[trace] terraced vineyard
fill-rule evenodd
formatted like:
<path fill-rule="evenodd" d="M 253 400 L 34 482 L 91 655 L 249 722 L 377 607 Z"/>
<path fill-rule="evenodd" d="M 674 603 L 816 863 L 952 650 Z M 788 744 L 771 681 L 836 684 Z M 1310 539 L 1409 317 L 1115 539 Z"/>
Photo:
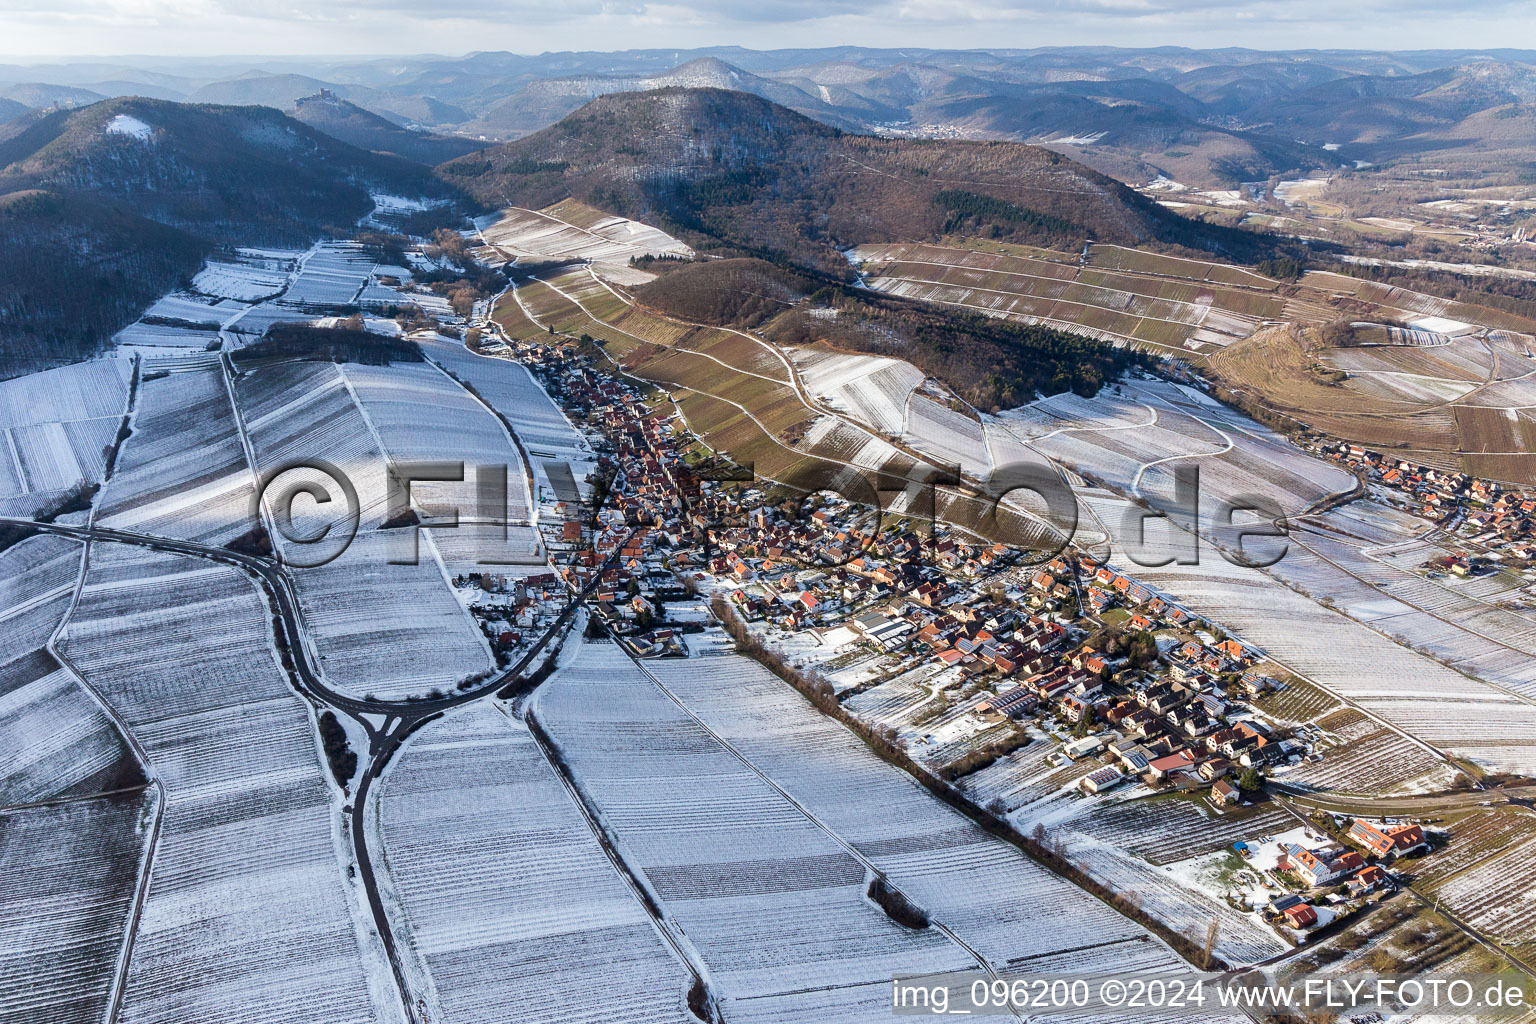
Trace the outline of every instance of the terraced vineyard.
<path fill-rule="evenodd" d="M 1276 293 L 1278 282 L 1235 268 L 1138 252 L 1113 246 L 1093 246 L 1081 262 L 1064 253 L 1046 259 L 1016 254 L 1001 246 L 982 247 L 984 243 L 967 242 L 959 245 L 898 244 L 861 246 L 854 251 L 871 286 L 901 296 L 932 301 L 1029 323 L 1056 327 L 1106 340 L 1200 355 L 1247 336 L 1264 320 L 1281 317 L 1286 301 Z"/>

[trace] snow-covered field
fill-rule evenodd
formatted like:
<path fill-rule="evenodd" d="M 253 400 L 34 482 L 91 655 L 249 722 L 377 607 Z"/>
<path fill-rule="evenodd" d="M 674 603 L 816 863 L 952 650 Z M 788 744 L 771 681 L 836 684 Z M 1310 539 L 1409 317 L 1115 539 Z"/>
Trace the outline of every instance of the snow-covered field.
<path fill-rule="evenodd" d="M 596 463 L 590 446 L 524 367 L 508 360 L 475 355 L 458 343 L 442 339 L 432 339 L 421 342 L 426 355 L 453 375 L 473 387 L 485 402 L 509 421 L 526 448 L 532 461 L 536 486 L 545 497 L 553 493 L 546 466 L 551 463 L 566 463 L 579 483 Z M 509 478 L 509 497 L 519 492 L 517 484 Z"/>
<path fill-rule="evenodd" d="M 416 564 L 400 564 L 409 554 L 411 527 L 386 530 L 388 466 L 381 434 L 355 399 L 349 375 L 357 372 L 382 403 L 389 393 L 387 381 L 420 383 L 447 379 L 421 364 L 414 371 L 402 365 L 370 373 L 358 366 L 302 361 L 266 365 L 243 374 L 238 385 L 242 414 L 263 471 L 297 460 L 308 464 L 320 459 L 337 467 L 357 488 L 358 534 L 343 554 L 322 566 L 292 570 L 298 598 L 320 668 L 332 685 L 351 694 L 396 698 L 449 689 L 465 678 L 487 671 L 492 663 L 488 646 L 454 597 L 429 529 L 420 531 Z M 412 420 L 431 415 L 431 408 L 384 410 L 390 433 L 410 444 Z M 482 436 L 494 444 L 494 420 L 482 412 Z M 318 517 L 295 521 L 301 534 L 323 524 Z M 344 505 L 338 486 L 321 478 L 337 507 Z M 287 551 L 296 550 L 280 536 L 273 540 Z M 322 517 L 325 523 L 339 522 L 339 513 Z"/>
<path fill-rule="evenodd" d="M 685 1006 L 690 974 L 659 936 L 639 899 L 620 878 L 526 728 L 495 707 L 477 703 L 415 734 L 394 758 L 377 791 L 378 870 L 387 880 L 394 928 L 407 939 L 415 988 L 425 996 L 430 1019 L 467 1024 L 502 1024 L 513 1009 L 519 1022 L 561 1022 L 640 1020 L 677 1024 L 693 1021 Z"/>
<path fill-rule="evenodd" d="M 589 208 L 566 204 L 544 212 L 515 208 L 506 209 L 493 223 L 482 226 L 480 233 L 487 242 L 517 257 L 561 257 L 625 263 L 631 256 L 650 255 L 690 256 L 693 252 L 687 246 L 658 229 L 632 220 L 605 215 Z"/>
<path fill-rule="evenodd" d="M 1009 844 L 992 837 L 928 793 L 906 774 L 880 760 L 855 736 L 814 710 L 801 696 L 756 663 L 735 655 L 723 633 L 713 631 L 690 640 L 700 657 L 647 663 L 665 685 L 686 707 L 839 837 L 875 864 L 933 917 L 999 969 L 1028 963 L 1028 970 L 1081 972 L 1175 968 L 1183 961 L 1150 935 L 1070 883 L 1036 865 Z"/>
<path fill-rule="evenodd" d="M 118 788 L 119 776 L 132 769 L 132 758 L 111 720 L 70 671 L 44 647 L 69 610 L 84 548 L 77 542 L 43 534 L 25 539 L 0 554 L 0 634 L 6 638 L 0 649 L 0 807 L 75 796 Z"/>
<path fill-rule="evenodd" d="M 891 974 L 962 969 L 975 964 L 969 953 L 936 930 L 911 931 L 895 923 L 865 897 L 867 867 L 833 831 L 823 827 L 676 706 L 612 643 L 589 643 L 538 692 L 533 706 L 582 790 L 612 834 L 621 853 L 702 957 L 729 1020 L 865 1020 L 878 999 L 887 997 Z"/>
<path fill-rule="evenodd" d="M 331 307 L 347 305 L 353 302 L 369 279 L 375 261 L 355 242 L 322 242 L 313 247 L 301 260 L 299 270 L 278 302 L 291 307 Z"/>
<path fill-rule="evenodd" d="M 287 269 L 271 266 L 268 260 L 248 261 L 242 259 L 238 262 L 210 260 L 194 278 L 192 286 L 198 293 L 229 299 L 252 302 L 272 297 L 281 292 L 287 283 L 289 276 Z"/>
<path fill-rule="evenodd" d="M 98 524 L 120 530 L 219 544 L 240 536 L 255 525 L 250 513 L 254 486 L 217 356 L 211 356 L 158 371 L 154 362 L 144 362 L 132 423 L 134 431 L 122 446 L 114 473 L 98 499 Z"/>
<path fill-rule="evenodd" d="M 0 993 L 0 1021 L 15 1024 L 95 1022 L 108 1019 L 111 992 L 149 840 L 157 799 L 152 789 L 134 793 L 0 810 Z"/>
<path fill-rule="evenodd" d="M 804 349 L 792 349 L 788 351 L 808 392 L 821 403 L 883 434 L 899 435 L 904 427 L 906 398 L 923 380 L 923 373 L 907 361 L 875 356 Z"/>
<path fill-rule="evenodd" d="M 121 545 L 97 545 L 79 606 L 72 615 L 62 647 L 86 678 L 126 722 L 144 748 L 166 795 L 151 877 L 124 986 L 121 1021 L 216 1020 L 237 1024 L 359 1024 L 395 1021 L 400 1015 L 378 959 L 338 854 L 331 799 L 310 710 L 288 687 L 270 644 L 270 616 L 257 588 L 233 568 Z"/>
<path fill-rule="evenodd" d="M 107 358 L 78 363 L 0 382 L 0 509 L 7 514 L 29 515 L 53 502 L 59 494 L 82 482 L 99 483 L 104 467 L 104 453 L 118 429 L 125 408 L 131 365 L 127 359 Z"/>

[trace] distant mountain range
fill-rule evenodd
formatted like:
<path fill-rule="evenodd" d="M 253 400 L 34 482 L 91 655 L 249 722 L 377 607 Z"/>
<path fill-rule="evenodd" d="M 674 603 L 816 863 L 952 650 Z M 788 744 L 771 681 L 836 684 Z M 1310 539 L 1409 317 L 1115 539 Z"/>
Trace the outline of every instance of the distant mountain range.
<path fill-rule="evenodd" d="M 1041 142 L 1133 184 L 1163 175 L 1192 184 L 1225 184 L 1358 160 L 1375 163 L 1423 153 L 1449 151 L 1491 161 L 1507 147 L 1486 145 L 1490 131 L 1498 139 L 1529 137 L 1532 77 L 1536 75 L 1536 52 L 1511 50 L 1384 52 L 1072 48 L 955 51 L 850 47 L 766 51 L 722 48 L 524 55 L 497 53 L 365 61 L 280 60 L 235 67 L 196 60 L 0 66 L 0 122 L 31 108 L 85 105 L 104 97 L 127 95 L 238 105 L 259 104 L 285 110 L 322 91 L 397 125 L 499 142 L 539 131 L 601 94 L 671 87 L 713 87 L 749 92 L 841 129 Z M 359 140 L 362 123 L 352 115 L 326 120 Z M 385 150 L 415 149 L 400 135 Z"/>

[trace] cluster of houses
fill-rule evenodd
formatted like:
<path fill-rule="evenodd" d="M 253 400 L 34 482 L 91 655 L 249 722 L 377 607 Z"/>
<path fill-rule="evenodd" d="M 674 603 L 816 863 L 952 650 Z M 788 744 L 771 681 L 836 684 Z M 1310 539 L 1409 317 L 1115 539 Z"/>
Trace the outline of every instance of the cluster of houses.
<path fill-rule="evenodd" d="M 1322 454 L 1341 463 L 1385 489 L 1401 494 L 1417 514 L 1462 536 L 1474 545 L 1524 561 L 1536 561 L 1536 496 L 1460 472 L 1451 472 L 1418 465 L 1356 445 L 1332 441 L 1320 447 Z M 1469 575 L 1477 570 L 1477 558 L 1455 557 L 1446 568 L 1456 575 Z"/>
<path fill-rule="evenodd" d="M 1337 907 L 1392 886 L 1393 880 L 1386 868 L 1400 857 L 1427 850 L 1428 843 L 1420 826 L 1412 824 L 1379 825 L 1364 818 L 1355 818 L 1347 833 L 1348 840 L 1360 849 L 1351 849 L 1343 842 L 1327 842 L 1311 845 L 1287 842 L 1275 866 L 1276 874 L 1287 875 L 1303 887 L 1302 892 L 1288 891 L 1271 898 L 1268 905 L 1269 915 L 1299 931 L 1320 923 L 1319 904 L 1324 903 Z M 1247 853 L 1245 844 L 1239 843 L 1234 846 L 1241 853 Z M 1328 894 L 1319 891 L 1331 888 L 1336 890 Z"/>
<path fill-rule="evenodd" d="M 557 574 L 547 572 L 524 576 L 512 576 L 490 573 L 459 574 L 452 581 L 456 589 L 467 592 L 467 610 L 476 621 L 501 664 L 509 662 L 514 654 L 535 638 L 539 628 L 559 613 L 569 595 Z"/>
<path fill-rule="evenodd" d="M 1242 767 L 1260 768 L 1282 756 L 1286 748 L 1253 716 L 1236 717 L 1238 702 L 1260 696 L 1275 683 L 1253 669 L 1259 655 L 1238 641 L 1202 632 L 1203 624 L 1160 592 L 1107 566 L 1067 552 L 1034 571 L 1009 572 L 1022 555 L 1005 545 L 970 541 L 941 525 L 922 532 L 835 498 L 771 503 L 753 486 L 729 488 L 702 483 L 683 455 L 688 440 L 666 407 L 649 405 L 635 388 L 596 369 L 583 355 L 535 343 L 519 353 L 575 420 L 587 422 L 607 440 L 598 466 L 608 484 L 594 516 L 573 508 L 560 527 L 568 558 L 560 570 L 572 589 L 585 590 L 642 657 L 683 652 L 686 641 L 667 622 L 659 592 L 667 579 L 724 584 L 744 619 L 816 638 L 831 648 L 856 643 L 892 656 L 903 671 L 929 661 L 975 700 L 972 710 L 984 719 L 1048 716 L 1084 735 L 1063 747 L 1066 758 L 1099 757 L 1104 763 L 1081 783 L 1094 792 L 1136 776 L 1156 786 L 1212 786 L 1211 799 L 1219 808 L 1240 802 L 1243 792 L 1227 777 Z M 1128 609 L 1122 631 L 1159 637 L 1154 655 L 1137 661 L 1083 641 L 1102 626 L 1096 617 L 1115 605 Z"/>

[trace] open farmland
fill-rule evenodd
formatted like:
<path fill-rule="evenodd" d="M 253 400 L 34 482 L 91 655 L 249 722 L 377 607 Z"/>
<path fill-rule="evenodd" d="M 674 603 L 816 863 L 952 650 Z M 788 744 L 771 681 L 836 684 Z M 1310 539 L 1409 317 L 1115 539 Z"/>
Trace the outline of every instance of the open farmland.
<path fill-rule="evenodd" d="M 101 525 L 122 530 L 217 544 L 233 539 L 251 528 L 252 478 L 217 355 L 156 371 L 154 363 L 146 363 L 142 368 L 132 423 L 135 432 L 124 442 L 113 475 L 99 499 L 98 518 Z"/>
<path fill-rule="evenodd" d="M 587 643 L 539 692 L 532 708 L 623 857 L 702 957 L 729 1020 L 862 1020 L 887 996 L 891 973 L 954 970 L 975 966 L 970 954 L 936 930 L 912 931 L 896 923 L 865 897 L 870 868 L 838 836 L 790 800 L 672 702 L 612 643 Z"/>
<path fill-rule="evenodd" d="M 1536 479 L 1536 428 L 1525 411 L 1536 404 L 1536 362 L 1525 354 L 1527 342 L 1513 348 L 1499 340 L 1499 332 L 1460 335 L 1439 346 L 1375 345 L 1357 348 L 1325 347 L 1313 329 L 1293 325 L 1270 327 L 1212 357 L 1210 365 L 1221 385 L 1240 396 L 1256 399 L 1285 416 L 1337 437 L 1416 462 L 1520 483 Z"/>
<path fill-rule="evenodd" d="M 505 1021 L 508 1006 L 516 1006 L 518 1020 L 530 1022 L 642 1020 L 680 1024 L 693 1020 L 685 1006 L 690 973 L 659 937 L 642 903 L 620 878 L 526 728 L 494 707 L 476 704 L 411 736 L 381 781 L 376 828 L 382 838 L 381 870 L 387 871 L 397 934 L 407 936 L 429 1018 L 469 1024 Z"/>
<path fill-rule="evenodd" d="M 1057 395 L 1008 412 L 988 423 L 988 433 L 1005 430 L 1034 450 L 1125 493 L 1143 497 L 1165 508 L 1172 497 L 1171 474 L 1181 464 L 1198 468 L 1202 492 L 1201 519 L 1203 529 L 1217 524 L 1219 500 L 1239 496 L 1262 496 L 1292 515 L 1331 495 L 1349 492 L 1355 485 L 1354 477 L 1336 466 L 1313 457 L 1273 431 L 1191 389 L 1163 381 L 1137 379 L 1087 400 L 1071 394 Z"/>
<path fill-rule="evenodd" d="M 189 1018 L 255 1024 L 393 1021 L 399 1015 L 389 993 L 372 985 L 369 971 L 375 956 L 339 855 L 330 794 L 309 708 L 289 688 L 270 645 L 270 620 L 258 589 L 234 569 L 135 548 L 96 544 L 82 598 L 68 625 L 63 650 L 136 736 L 165 795 L 151 875 L 124 984 L 121 1020 L 131 1022 Z"/>
<path fill-rule="evenodd" d="M 489 224 L 482 224 L 480 235 L 487 244 L 504 255 L 520 259 L 577 258 L 600 262 L 624 263 L 634 255 L 691 255 L 691 249 L 657 229 L 635 221 L 609 215 L 573 200 L 568 200 L 541 211 L 509 207 Z"/>
<path fill-rule="evenodd" d="M 1105 340 L 1200 354 L 1247 336 L 1265 319 L 1280 317 L 1286 302 L 1274 292 L 1278 282 L 1230 267 L 1141 253 L 1112 246 L 1094 246 L 1089 260 L 1080 263 L 1064 252 L 1047 259 L 1014 254 L 997 245 L 984 252 L 984 242 L 953 245 L 867 245 L 854 250 L 871 286 L 901 296 L 932 301 L 1028 323 L 1057 327 Z"/>
<path fill-rule="evenodd" d="M 82 544 L 43 534 L 29 538 L 0 553 L 0 631 L 6 638 L 0 660 L 0 805 L 8 806 L 109 791 L 139 781 L 142 774 L 112 721 L 71 672 L 56 659 L 45 646 L 67 613 L 81 566 Z"/>
<path fill-rule="evenodd" d="M 72 364 L 0 383 L 0 509 L 9 514 L 28 515 L 45 508 L 78 483 L 99 484 L 104 470 L 104 454 L 115 437 L 125 411 L 132 363 L 119 357 Z"/>
<path fill-rule="evenodd" d="M 1011 845 L 982 831 L 900 770 L 884 762 L 850 732 L 819 713 L 797 693 L 758 664 L 731 652 L 729 639 L 713 631 L 699 638 L 699 655 L 713 670 L 700 671 L 694 662 L 664 661 L 648 663 L 667 690 L 707 727 L 882 872 L 939 922 L 998 969 L 1080 972 L 1171 969 L 1183 962 L 1149 933 L 1058 876 L 1035 864 Z"/>
<path fill-rule="evenodd" d="M 108 1018 L 119 961 L 126 940 L 158 802 L 155 790 L 139 789 L 132 792 L 24 807 L 0 809 L 0 942 L 0 1020 L 8 1024 L 94 1024 Z"/>
<path fill-rule="evenodd" d="M 387 529 L 386 447 L 382 435 L 357 401 L 349 374 L 361 369 L 322 362 L 291 361 L 258 365 L 243 373 L 237 384 L 242 416 L 257 458 L 264 470 L 291 462 L 323 460 L 337 466 L 357 487 L 359 510 L 358 535 L 339 557 L 317 568 L 295 568 L 293 577 L 300 605 L 322 671 L 335 687 L 352 694 L 402 697 L 446 689 L 492 668 L 489 649 L 454 597 L 430 531 L 419 531 L 419 555 L 414 564 L 398 564 L 410 551 L 413 528 Z M 416 363 L 414 369 L 391 367 L 383 373 L 400 376 L 360 375 L 383 404 L 391 393 L 385 382 L 441 388 L 457 387 L 435 369 Z M 393 407 L 384 418 L 398 445 L 420 444 L 411 413 Z M 483 444 L 511 453 L 492 416 L 474 404 Z M 461 391 L 454 401 L 472 402 Z"/>

